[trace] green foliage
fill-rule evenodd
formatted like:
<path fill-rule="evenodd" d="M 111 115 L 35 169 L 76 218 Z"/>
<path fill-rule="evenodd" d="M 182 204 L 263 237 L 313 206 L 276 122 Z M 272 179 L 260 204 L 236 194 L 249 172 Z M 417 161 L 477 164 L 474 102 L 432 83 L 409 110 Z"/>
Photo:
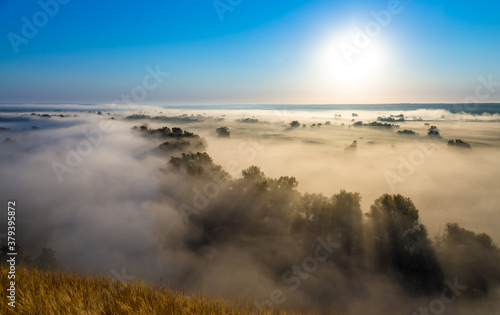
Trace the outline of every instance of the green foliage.
<path fill-rule="evenodd" d="M 405 120 L 404 115 L 402 114 L 398 115 L 390 115 L 390 117 L 377 117 L 378 122 L 379 121 L 386 122 L 404 122 Z"/>
<path fill-rule="evenodd" d="M 374 122 L 366 123 L 361 122 L 363 121 L 358 121 L 353 124 L 354 127 L 379 127 L 391 129 L 394 128 L 399 128 L 399 125 L 387 123 L 383 123 L 375 121 Z"/>
<path fill-rule="evenodd" d="M 227 127 L 220 127 L 216 129 L 216 130 L 218 137 L 226 137 L 226 138 L 230 136 L 229 128 Z"/>
<path fill-rule="evenodd" d="M 404 129 L 406 130 L 398 131 L 397 132 L 398 134 L 407 135 L 416 135 L 419 133 L 414 132 L 416 131 L 410 130 Z"/>
<path fill-rule="evenodd" d="M 453 140 L 449 140 L 448 143 L 448 147 L 457 148 L 466 149 L 470 149 L 472 148 L 471 145 L 465 142 L 460 139 L 456 139 L 455 141 Z"/>
<path fill-rule="evenodd" d="M 455 224 L 448 224 L 445 234 L 432 243 L 425 227 L 419 221 L 419 211 L 411 199 L 400 195 L 385 194 L 376 199 L 365 217 L 361 211 L 361 194 L 343 190 L 329 197 L 319 194 L 302 194 L 297 190 L 298 181 L 292 176 L 269 177 L 256 165 L 243 170 L 239 179 L 233 179 L 205 153 L 197 152 L 171 158 L 169 163 L 173 170 L 185 172 L 195 180 L 184 180 L 178 190 L 166 189 L 163 194 L 182 198 L 182 203 L 191 204 L 193 197 L 192 191 L 197 191 L 195 197 L 202 206 L 197 214 L 191 216 L 185 246 L 199 255 L 203 255 L 208 247 L 221 249 L 228 245 L 241 247 L 257 263 L 267 266 L 278 275 L 283 273 L 283 263 L 288 266 L 295 264 L 293 258 L 311 255 L 318 238 L 328 239 L 341 246 L 328 260 L 329 267 L 348 275 L 371 272 L 391 277 L 409 292 L 430 294 L 442 290 L 443 280 L 457 277 L 483 295 L 500 283 L 500 257 L 497 249 L 488 235 L 475 233 L 464 229 Z M 216 185 L 215 193 L 208 195 L 205 188 Z M 223 178 L 222 182 L 213 178 Z"/>
<path fill-rule="evenodd" d="M 401 229 L 405 229 L 412 226 L 418 222 L 419 216 L 418 211 L 410 198 L 405 197 L 399 194 L 395 195 L 384 194 L 383 196 L 379 197 L 371 207 L 369 215 L 376 223 L 381 224 L 386 222 L 399 227 Z"/>
<path fill-rule="evenodd" d="M 188 141 L 178 141 L 172 142 L 168 141 L 161 144 L 160 144 L 159 148 L 163 151 L 168 152 L 176 150 L 179 151 L 187 151 L 191 147 L 191 143 Z"/>
<path fill-rule="evenodd" d="M 419 213 L 411 199 L 398 194 L 394 195 L 385 194 L 375 201 L 367 215 L 370 219 L 372 225 L 374 250 L 375 268 L 386 271 L 394 271 L 400 274 L 405 281 L 406 287 L 414 291 L 431 291 L 439 288 L 442 276 L 442 272 L 432 249 L 425 227 L 419 223 Z"/>
<path fill-rule="evenodd" d="M 259 119 L 253 118 L 243 118 L 245 119 L 241 118 L 243 119 L 238 119 L 237 122 L 246 123 L 255 123 L 259 122 Z"/>
<path fill-rule="evenodd" d="M 197 135 L 193 133 L 189 132 L 178 127 L 174 127 L 171 129 L 165 126 L 161 128 L 155 129 L 150 129 L 147 125 L 143 125 L 139 127 L 135 126 L 131 129 L 138 132 L 143 136 L 151 138 L 164 139 L 169 139 L 169 141 L 164 142 L 158 146 L 164 152 L 169 153 L 173 151 L 204 150 L 205 148 L 205 141 Z M 189 139 L 192 141 L 184 140 L 184 139 Z"/>
<path fill-rule="evenodd" d="M 132 114 L 134 115 L 127 116 L 126 119 L 131 120 L 138 120 L 147 119 L 151 119 L 151 116 L 143 114 Z"/>
<path fill-rule="evenodd" d="M 261 181 L 265 179 L 265 175 L 264 174 L 260 169 L 259 167 L 255 166 L 250 166 L 250 167 L 242 171 L 242 175 L 244 179 L 255 181 Z"/>
<path fill-rule="evenodd" d="M 399 125 L 387 123 L 373 122 L 371 122 L 366 125 L 366 126 L 373 127 L 393 128 L 399 128 Z"/>
<path fill-rule="evenodd" d="M 435 246 L 439 258 L 442 264 L 448 267 L 445 270 L 448 277 L 460 277 L 461 281 L 468 286 L 467 294 L 474 296 L 485 296 L 489 294 L 492 288 L 500 283 L 500 250 L 494 245 L 490 236 L 483 233 L 477 234 L 471 231 L 461 227 L 456 223 L 448 223 L 443 234 L 436 237 Z"/>
<path fill-rule="evenodd" d="M 439 131 L 439 129 L 435 126 L 431 126 L 428 130 L 428 136 L 430 137 L 441 138 Z"/>
<path fill-rule="evenodd" d="M 162 138 L 199 138 L 199 136 L 185 130 L 184 131 L 178 127 L 174 127 L 171 129 L 165 126 L 161 128 L 155 129 L 149 129 L 147 125 L 143 125 L 139 127 L 136 126 L 132 127 L 132 129 L 139 132 L 143 135 L 146 136 Z"/>
<path fill-rule="evenodd" d="M 210 156 L 206 153 L 196 152 L 198 153 L 182 153 L 181 157 L 171 157 L 169 163 L 174 169 L 186 171 L 189 175 L 196 176 L 204 176 L 209 175 L 212 173 L 217 173 L 220 177 L 225 179 L 229 178 L 229 174 L 224 170 L 223 171 L 222 166 L 215 164 Z"/>

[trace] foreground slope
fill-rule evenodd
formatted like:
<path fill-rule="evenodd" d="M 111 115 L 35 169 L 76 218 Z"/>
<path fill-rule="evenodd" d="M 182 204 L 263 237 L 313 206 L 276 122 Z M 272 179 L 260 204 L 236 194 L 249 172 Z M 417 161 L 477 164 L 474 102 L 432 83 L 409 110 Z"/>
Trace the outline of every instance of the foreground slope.
<path fill-rule="evenodd" d="M 190 294 L 163 287 L 156 287 L 138 282 L 129 282 L 125 284 L 112 278 L 92 275 L 82 275 L 57 271 L 44 271 L 34 268 L 21 266 L 16 268 L 16 308 L 7 305 L 7 300 L 6 290 L 2 290 L 0 294 L 1 303 L 0 314 L 103 314 L 211 314 L 215 315 L 252 314 L 253 310 L 251 303 L 232 302 L 219 298 Z M 7 265 L 2 265 L 0 277 L 2 285 L 12 281 L 7 278 L 8 270 Z M 280 314 L 303 314 L 298 312 L 280 312 Z M 258 314 L 268 314 L 266 311 Z"/>

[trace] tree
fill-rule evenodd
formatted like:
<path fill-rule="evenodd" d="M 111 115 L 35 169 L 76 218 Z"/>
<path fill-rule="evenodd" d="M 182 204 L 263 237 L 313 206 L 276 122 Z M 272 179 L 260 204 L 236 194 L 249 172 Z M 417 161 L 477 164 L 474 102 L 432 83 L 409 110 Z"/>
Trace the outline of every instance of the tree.
<path fill-rule="evenodd" d="M 292 121 L 290 124 L 291 127 L 294 128 L 298 128 L 300 126 L 300 122 L 298 121 Z"/>
<path fill-rule="evenodd" d="M 205 152 L 199 152 L 195 153 L 182 153 L 181 157 L 171 157 L 169 164 L 172 167 L 177 170 L 182 170 L 186 171 L 189 175 L 201 177 L 205 176 L 209 178 L 211 176 L 215 177 L 224 181 L 230 178 L 229 174 L 219 165 L 214 163 L 211 157 Z"/>
<path fill-rule="evenodd" d="M 397 131 L 398 134 L 405 135 L 417 135 L 419 134 L 412 130 L 408 130 L 406 129 L 402 131 L 401 130 Z"/>
<path fill-rule="evenodd" d="M 500 283 L 500 252 L 493 242 L 490 236 L 484 233 L 477 234 L 460 226 L 456 223 L 448 223 L 445 228 L 443 235 L 436 237 L 435 243 L 435 247 L 445 270 L 448 278 L 452 278 L 459 277 L 463 283 L 467 284 L 468 288 L 466 293 L 478 296 L 485 296 Z"/>
<path fill-rule="evenodd" d="M 17 143 L 17 141 L 10 138 L 5 138 L 5 140 L 0 144 L 13 144 Z"/>
<path fill-rule="evenodd" d="M 45 246 L 42 250 L 42 252 L 39 257 L 35 260 L 35 266 L 43 270 L 54 270 L 59 269 L 59 264 L 56 259 L 55 256 L 55 251 L 50 248 L 45 248 Z"/>
<path fill-rule="evenodd" d="M 178 136 L 182 135 L 183 132 L 181 128 L 177 127 L 173 127 L 172 130 L 172 132 L 174 136 Z"/>
<path fill-rule="evenodd" d="M 277 188 L 282 189 L 289 190 L 293 190 L 297 188 L 298 184 L 298 182 L 295 177 L 285 176 L 281 176 L 276 182 L 276 184 Z"/>
<path fill-rule="evenodd" d="M 449 140 L 448 143 L 448 147 L 457 148 L 470 149 L 472 148 L 471 145 L 465 142 L 460 139 L 456 139 L 455 141 L 453 140 Z"/>
<path fill-rule="evenodd" d="M 396 271 L 403 277 L 405 286 L 415 291 L 429 292 L 439 289 L 442 281 L 442 272 L 433 250 L 425 228 L 419 221 L 419 212 L 411 200 L 401 195 L 394 195 L 384 194 L 374 202 L 368 215 L 373 225 L 373 235 L 375 262 L 377 267 L 385 271 Z"/>
<path fill-rule="evenodd" d="M 361 255 L 362 244 L 362 240 L 361 236 L 362 232 L 362 214 L 360 202 L 361 201 L 361 197 L 359 193 L 352 193 L 341 190 L 339 193 L 332 196 L 334 218 L 336 222 L 336 227 L 340 236 L 340 240 L 342 251 L 348 255 Z"/>
<path fill-rule="evenodd" d="M 218 135 L 218 137 L 230 137 L 230 135 L 229 128 L 224 126 L 225 127 L 220 127 L 216 129 L 216 131 Z"/>
<path fill-rule="evenodd" d="M 242 171 L 243 178 L 246 179 L 251 180 L 255 180 L 260 181 L 265 179 L 265 175 L 264 174 L 259 167 L 253 165 Z"/>
<path fill-rule="evenodd" d="M 102 115 L 102 112 L 100 111 L 98 111 L 97 115 Z"/>
<path fill-rule="evenodd" d="M 354 140 L 351 145 L 345 147 L 345 150 L 348 151 L 353 151 L 357 149 L 357 140 Z"/>
<path fill-rule="evenodd" d="M 430 137 L 441 138 L 439 131 L 439 129 L 435 126 L 431 126 L 428 130 L 428 136 Z"/>

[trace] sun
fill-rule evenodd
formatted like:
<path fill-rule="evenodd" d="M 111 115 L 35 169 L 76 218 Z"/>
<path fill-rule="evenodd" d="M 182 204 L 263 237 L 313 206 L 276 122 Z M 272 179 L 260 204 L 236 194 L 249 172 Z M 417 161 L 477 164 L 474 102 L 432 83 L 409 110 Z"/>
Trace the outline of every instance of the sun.
<path fill-rule="evenodd" d="M 339 88 L 348 89 L 359 88 L 364 85 L 376 85 L 383 79 L 386 66 L 387 53 L 380 41 L 372 40 L 365 47 L 357 47 L 345 41 L 345 37 L 335 37 L 328 41 L 317 49 L 315 60 L 316 77 L 321 84 Z M 351 48 L 347 54 L 345 47 Z"/>

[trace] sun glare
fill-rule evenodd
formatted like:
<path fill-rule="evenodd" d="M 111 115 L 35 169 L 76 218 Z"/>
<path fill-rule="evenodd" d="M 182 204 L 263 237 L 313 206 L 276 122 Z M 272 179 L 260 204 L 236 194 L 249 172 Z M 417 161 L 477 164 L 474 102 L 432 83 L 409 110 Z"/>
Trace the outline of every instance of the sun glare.
<path fill-rule="evenodd" d="M 347 36 L 337 36 L 318 49 L 315 60 L 317 77 L 319 84 L 337 87 L 345 89 L 360 88 L 360 85 L 376 85 L 384 76 L 385 63 L 387 58 L 387 54 L 384 50 L 383 46 L 380 42 L 373 39 L 364 47 L 358 47 L 353 43 L 346 41 Z"/>

